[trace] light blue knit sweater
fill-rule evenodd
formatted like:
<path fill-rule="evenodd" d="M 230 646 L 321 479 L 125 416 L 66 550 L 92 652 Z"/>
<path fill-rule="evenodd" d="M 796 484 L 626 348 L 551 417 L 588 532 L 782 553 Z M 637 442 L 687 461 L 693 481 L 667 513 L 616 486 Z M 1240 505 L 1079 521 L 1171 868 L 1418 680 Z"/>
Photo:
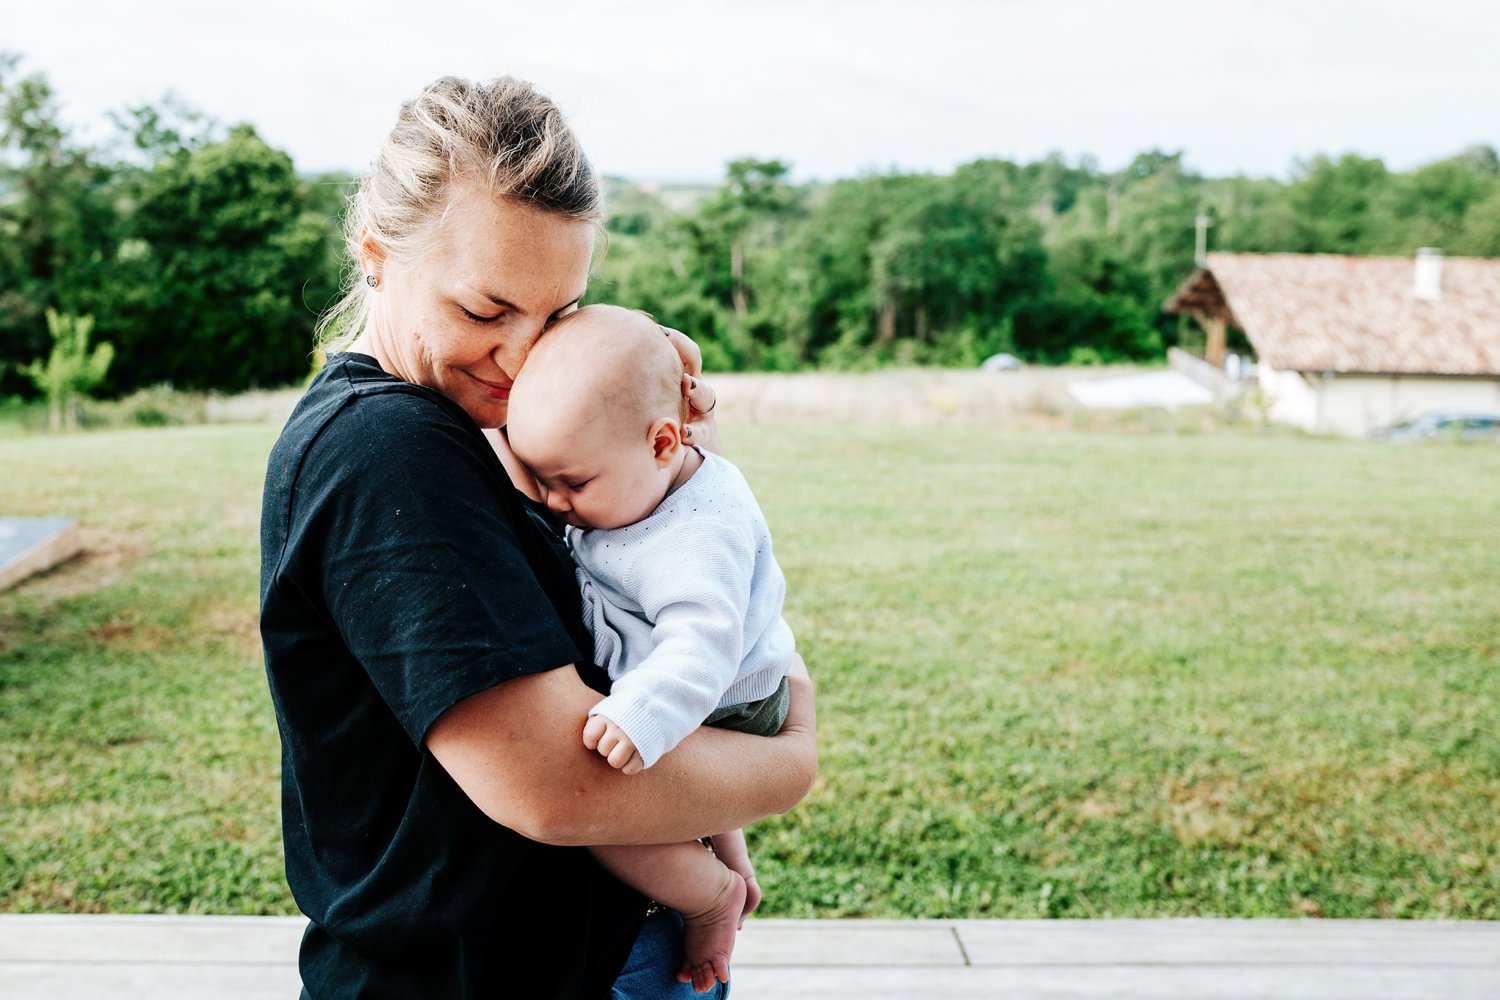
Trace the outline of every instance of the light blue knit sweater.
<path fill-rule="evenodd" d="M 635 744 L 648 768 L 718 709 L 771 696 L 791 667 L 794 637 L 781 615 L 786 582 L 773 556 L 770 535 L 759 506 L 741 472 L 727 460 L 705 452 L 702 466 L 642 521 L 619 529 L 567 529 L 583 595 L 585 620 L 595 638 L 595 662 L 609 670 L 612 692 L 591 710 L 620 726 Z"/>

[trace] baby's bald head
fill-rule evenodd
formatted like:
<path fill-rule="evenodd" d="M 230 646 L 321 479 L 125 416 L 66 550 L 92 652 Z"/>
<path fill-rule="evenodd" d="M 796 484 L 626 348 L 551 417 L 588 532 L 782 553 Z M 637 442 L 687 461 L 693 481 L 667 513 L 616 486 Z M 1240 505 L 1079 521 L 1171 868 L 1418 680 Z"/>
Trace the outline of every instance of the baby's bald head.
<path fill-rule="evenodd" d="M 550 433 L 574 437 L 583 434 L 627 435 L 626 441 L 639 436 L 644 443 L 650 425 L 659 418 L 686 419 L 681 384 L 683 369 L 680 357 L 658 325 L 645 314 L 615 306 L 593 305 L 579 310 L 555 324 L 533 346 L 512 388 L 508 409 L 512 443 L 516 434 Z"/>

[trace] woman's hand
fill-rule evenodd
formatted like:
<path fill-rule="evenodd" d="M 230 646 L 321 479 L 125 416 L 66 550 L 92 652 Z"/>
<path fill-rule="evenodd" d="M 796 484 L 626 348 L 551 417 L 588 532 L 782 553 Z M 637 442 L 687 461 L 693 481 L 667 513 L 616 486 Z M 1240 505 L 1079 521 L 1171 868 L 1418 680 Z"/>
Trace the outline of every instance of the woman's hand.
<path fill-rule="evenodd" d="M 714 411 L 717 404 L 717 393 L 702 377 L 702 363 L 701 350 L 689 337 L 674 329 L 660 327 L 682 360 L 684 371 L 682 384 L 684 397 L 688 404 L 689 419 L 683 433 L 686 443 L 717 453 L 722 453 Z"/>

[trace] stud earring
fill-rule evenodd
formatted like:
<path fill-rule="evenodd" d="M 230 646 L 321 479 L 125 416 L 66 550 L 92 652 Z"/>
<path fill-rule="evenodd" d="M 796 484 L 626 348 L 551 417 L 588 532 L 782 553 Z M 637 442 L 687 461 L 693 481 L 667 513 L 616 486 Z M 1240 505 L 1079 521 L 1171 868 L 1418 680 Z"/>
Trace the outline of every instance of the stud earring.
<path fill-rule="evenodd" d="M 374 288 L 378 286 L 379 278 L 373 273 L 367 273 L 365 276 L 365 281 L 369 287 Z"/>

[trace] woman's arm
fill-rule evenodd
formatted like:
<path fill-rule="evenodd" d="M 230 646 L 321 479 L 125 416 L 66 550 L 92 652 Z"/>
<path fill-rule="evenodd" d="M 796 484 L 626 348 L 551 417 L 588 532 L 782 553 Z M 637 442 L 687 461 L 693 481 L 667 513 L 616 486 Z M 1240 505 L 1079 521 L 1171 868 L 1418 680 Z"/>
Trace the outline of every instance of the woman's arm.
<path fill-rule="evenodd" d="M 582 683 L 574 669 L 562 668 L 511 680 L 460 702 L 440 716 L 427 735 L 426 745 L 459 786 L 491 819 L 534 840 L 559 845 L 674 843 L 737 828 L 769 815 L 788 811 L 807 793 L 817 773 L 817 757 L 813 689 L 805 667 L 798 657 L 790 678 L 791 706 L 782 733 L 770 738 L 705 727 L 697 730 L 649 770 L 627 777 L 582 745 L 580 734 L 597 694 Z"/>

